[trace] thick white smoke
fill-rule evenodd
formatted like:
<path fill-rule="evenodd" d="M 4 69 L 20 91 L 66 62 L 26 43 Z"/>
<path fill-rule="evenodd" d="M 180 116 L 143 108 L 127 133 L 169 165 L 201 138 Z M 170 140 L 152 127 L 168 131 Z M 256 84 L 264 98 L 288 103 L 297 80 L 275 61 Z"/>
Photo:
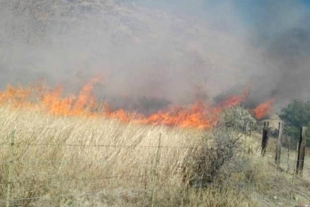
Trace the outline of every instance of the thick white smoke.
<path fill-rule="evenodd" d="M 282 103 L 293 98 L 307 98 L 309 94 L 304 88 L 308 86 L 306 81 L 299 81 L 299 76 L 306 80 L 309 51 L 300 48 L 305 42 L 309 44 L 309 33 L 306 27 L 300 28 L 300 21 L 306 14 L 298 14 L 296 10 L 291 11 L 293 20 L 289 20 L 289 26 L 284 23 L 278 31 L 273 31 L 274 26 L 271 22 L 265 29 L 270 31 L 271 37 L 262 39 L 258 29 L 242 23 L 233 3 L 211 5 L 206 14 L 194 16 L 170 7 L 161 6 L 156 9 L 132 4 L 115 3 L 111 1 L 79 0 L 26 0 L 22 1 L 12 0 L 1 0 L 0 5 L 0 86 L 3 90 L 7 84 L 20 84 L 25 85 L 41 78 L 47 79 L 51 85 L 64 81 L 69 92 L 78 90 L 88 79 L 97 74 L 101 74 L 105 77 L 104 84 L 96 87 L 98 96 L 114 102 L 120 106 L 129 104 L 130 100 L 150 97 L 165 100 L 159 103 L 188 104 L 194 101 L 197 88 L 210 99 L 238 85 L 244 86 L 250 81 L 254 87 L 250 100 L 253 105 L 275 96 Z M 292 48 L 303 53 L 291 55 L 288 51 Z M 291 5 L 286 4 L 279 10 L 283 11 Z M 277 13 L 277 18 L 282 21 L 282 15 Z M 201 5 L 202 1 L 197 1 L 195 5 Z M 268 5 L 271 11 L 275 5 Z M 183 3 L 183 9 L 187 6 Z"/>

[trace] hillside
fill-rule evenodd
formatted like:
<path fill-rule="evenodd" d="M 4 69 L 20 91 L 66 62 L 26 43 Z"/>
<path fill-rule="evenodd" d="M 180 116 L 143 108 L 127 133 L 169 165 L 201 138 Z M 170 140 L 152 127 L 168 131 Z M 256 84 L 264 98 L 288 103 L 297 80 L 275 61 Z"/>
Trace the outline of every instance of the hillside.
<path fill-rule="evenodd" d="M 67 92 L 75 92 L 89 79 L 98 74 L 103 75 L 105 86 L 98 88 L 97 95 L 108 100 L 118 107 L 128 107 L 129 100 L 144 97 L 150 97 L 158 99 L 164 99 L 174 104 L 190 105 L 197 96 L 212 101 L 213 97 L 222 93 L 234 86 L 241 86 L 241 90 L 233 91 L 233 94 L 241 92 L 249 80 L 249 70 L 256 68 L 260 58 L 260 50 L 255 48 L 240 36 L 218 29 L 208 21 L 203 21 L 193 17 L 185 16 L 179 16 L 162 11 L 131 4 L 113 3 L 112 1 L 68 0 L 45 1 L 27 0 L 21 1 L 1 1 L 0 11 L 0 25 L 2 29 L 0 36 L 0 88 L 4 89 L 8 84 L 17 84 L 26 85 L 41 79 L 46 79 L 50 86 L 65 82 Z"/>
<path fill-rule="evenodd" d="M 204 16 L 144 6 L 128 1 L 98 0 L 0 0 L 0 206 L 48 207 L 52 206 L 85 207 L 127 206 L 132 207 L 160 206 L 175 207 L 252 207 L 305 206 L 310 205 L 310 161 L 306 159 L 303 176 L 295 176 L 296 157 L 296 141 L 287 136 L 282 139 L 282 158 L 279 170 L 274 163 L 276 139 L 271 136 L 265 157 L 261 157 L 261 127 L 257 125 L 268 119 L 274 136 L 277 132 L 279 118 L 271 115 L 291 99 L 297 97 L 308 98 L 307 83 L 309 60 L 308 56 L 309 34 L 307 26 L 292 28 L 300 19 L 299 15 L 290 13 L 286 2 L 280 8 L 267 4 L 265 11 L 283 11 L 295 17 L 286 22 L 275 12 L 285 26 L 275 34 L 262 36 L 265 31 L 255 31 L 256 25 L 248 19 L 241 21 L 239 10 L 229 3 L 208 4 Z M 254 130 L 251 135 L 244 134 L 249 128 Z M 267 21 L 277 21 L 271 18 Z"/>

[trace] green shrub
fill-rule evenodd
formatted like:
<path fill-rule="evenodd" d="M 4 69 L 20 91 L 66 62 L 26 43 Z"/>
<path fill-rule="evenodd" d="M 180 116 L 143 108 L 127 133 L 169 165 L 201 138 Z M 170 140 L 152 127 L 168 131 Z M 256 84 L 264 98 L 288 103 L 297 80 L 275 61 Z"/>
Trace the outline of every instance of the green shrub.
<path fill-rule="evenodd" d="M 233 161 L 237 160 L 239 153 L 241 149 L 241 138 L 238 132 L 228 129 L 224 127 L 220 127 L 215 129 L 212 134 L 206 134 L 204 143 L 188 158 L 188 162 L 186 164 L 186 168 L 185 172 L 186 178 L 185 180 L 191 187 L 200 188 L 206 187 L 219 181 L 219 179 L 224 180 L 228 180 L 230 176 L 225 172 L 224 174 L 223 169 Z"/>
<path fill-rule="evenodd" d="M 304 102 L 306 101 L 299 100 L 295 100 L 289 104 L 284 108 L 282 108 L 280 113 L 279 116 L 285 123 L 284 132 L 288 135 L 298 140 L 300 135 L 300 127 L 304 126 L 309 127 L 310 127 L 310 101 Z M 310 133 L 308 131 L 307 135 L 309 142 L 309 137 Z"/>
<path fill-rule="evenodd" d="M 240 106 L 236 106 L 228 109 L 223 112 L 221 116 L 221 120 L 220 123 L 226 127 L 231 128 L 235 130 L 242 131 L 248 131 L 246 128 L 248 127 L 249 130 L 253 130 L 256 125 L 257 121 L 255 119 L 244 107 Z"/>

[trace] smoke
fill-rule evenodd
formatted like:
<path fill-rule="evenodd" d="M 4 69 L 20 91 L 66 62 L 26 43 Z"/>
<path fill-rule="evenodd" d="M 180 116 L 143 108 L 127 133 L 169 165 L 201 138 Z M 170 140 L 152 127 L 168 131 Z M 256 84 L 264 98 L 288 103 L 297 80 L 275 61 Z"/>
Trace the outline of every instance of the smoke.
<path fill-rule="evenodd" d="M 265 1 L 253 8 L 249 6 L 240 7 L 240 0 L 222 3 L 218 1 L 170 1 L 150 0 L 136 3 L 120 1 L 70 0 L 23 0 L 0 0 L 0 88 L 4 89 L 8 83 L 26 85 L 43 78 L 50 84 L 64 83 L 68 92 L 76 92 L 93 76 L 101 73 L 104 77 L 104 82 L 96 87 L 97 96 L 112 102 L 117 107 L 124 107 L 134 109 L 149 105 L 153 111 L 171 104 L 188 105 L 198 97 L 212 101 L 214 97 L 226 93 L 230 94 L 242 92 L 242 88 L 250 82 L 252 91 L 249 101 L 249 105 L 255 105 L 275 96 L 279 107 L 294 98 L 308 98 L 309 92 L 308 69 L 310 41 L 309 33 L 308 12 L 301 1 Z M 251 13 L 257 16 L 250 17 Z"/>
<path fill-rule="evenodd" d="M 306 81 L 310 78 L 309 68 L 310 46 L 310 25 L 308 20 L 310 16 L 309 3 L 303 3 L 303 1 L 289 1 L 265 1 L 261 6 L 260 12 L 251 28 L 253 35 L 249 38 L 257 45 L 256 47 L 262 50 L 260 67 L 259 74 L 253 75 L 254 83 L 254 90 L 252 94 L 252 100 L 259 99 L 265 99 L 269 97 L 276 97 L 278 107 L 283 107 L 289 102 L 294 99 L 309 99 L 310 94 L 309 89 L 310 84 Z"/>

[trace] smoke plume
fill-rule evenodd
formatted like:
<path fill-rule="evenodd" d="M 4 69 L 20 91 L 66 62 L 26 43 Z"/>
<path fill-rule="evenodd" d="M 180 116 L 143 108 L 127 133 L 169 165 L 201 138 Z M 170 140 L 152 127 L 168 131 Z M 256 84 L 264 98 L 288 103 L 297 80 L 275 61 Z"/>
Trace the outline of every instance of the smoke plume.
<path fill-rule="evenodd" d="M 248 104 L 255 105 L 274 97 L 278 106 L 282 106 L 291 100 L 297 98 L 308 99 L 310 94 L 309 89 L 310 33 L 309 12 L 301 1 L 266 1 L 254 8 L 239 8 L 236 0 L 229 3 L 218 3 L 219 1 L 180 1 L 144 1 L 147 3 L 101 0 L 42 0 L 1 0 L 0 8 L 0 89 L 4 89 L 9 84 L 19 84 L 24 86 L 44 78 L 51 86 L 61 82 L 66 85 L 67 92 L 75 92 L 91 78 L 97 74 L 103 74 L 104 82 L 96 87 L 97 96 L 112 103 L 117 107 L 124 107 L 134 110 L 148 105 L 151 111 L 157 110 L 170 104 L 186 105 L 192 103 L 197 97 L 212 101 L 224 94 L 240 93 L 248 83 L 252 86 Z M 246 22 L 246 13 L 257 15 Z"/>

